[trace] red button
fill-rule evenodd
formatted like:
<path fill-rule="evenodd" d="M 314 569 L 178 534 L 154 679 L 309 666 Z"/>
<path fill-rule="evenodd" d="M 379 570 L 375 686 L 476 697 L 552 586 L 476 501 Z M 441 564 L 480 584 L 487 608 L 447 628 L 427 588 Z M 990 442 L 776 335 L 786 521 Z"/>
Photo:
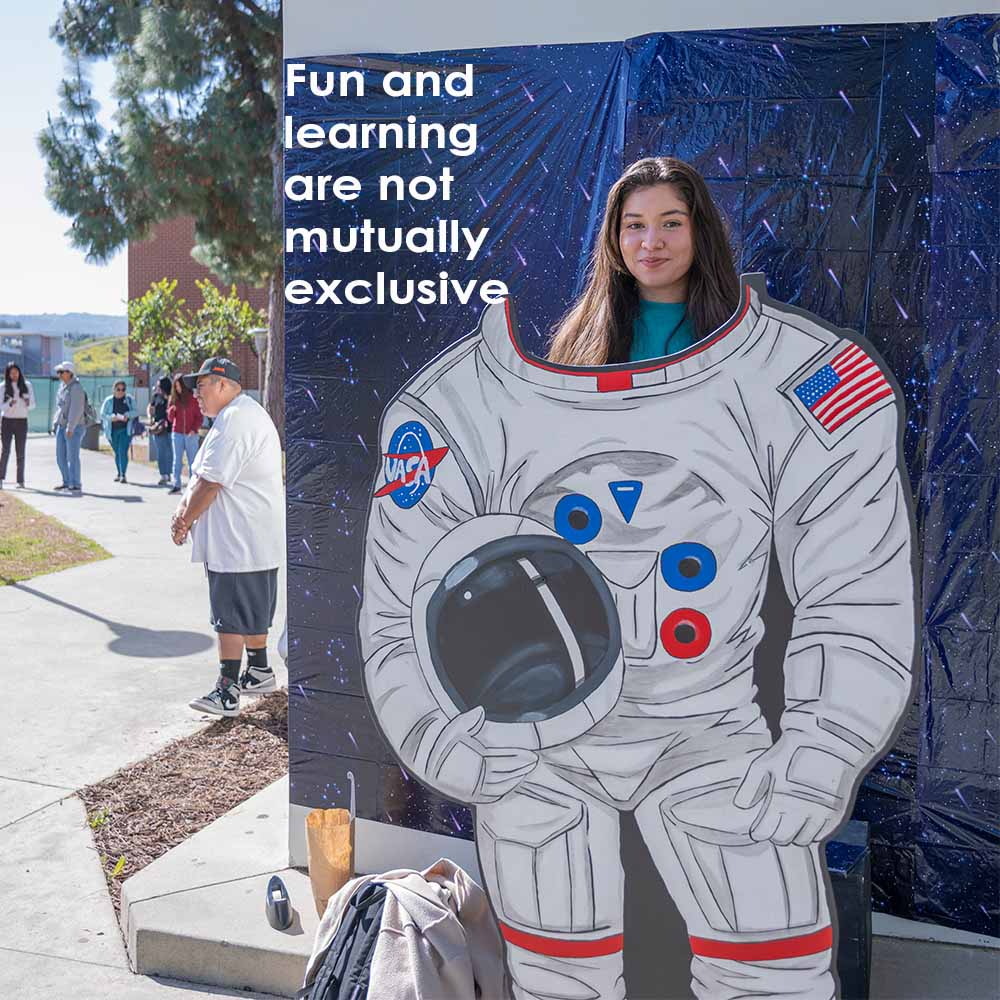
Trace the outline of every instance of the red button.
<path fill-rule="evenodd" d="M 695 610 L 685 608 L 676 610 L 666 617 L 660 627 L 660 636 L 663 647 L 672 656 L 682 659 L 695 657 L 705 652 L 711 642 L 711 627 L 707 616 Z"/>

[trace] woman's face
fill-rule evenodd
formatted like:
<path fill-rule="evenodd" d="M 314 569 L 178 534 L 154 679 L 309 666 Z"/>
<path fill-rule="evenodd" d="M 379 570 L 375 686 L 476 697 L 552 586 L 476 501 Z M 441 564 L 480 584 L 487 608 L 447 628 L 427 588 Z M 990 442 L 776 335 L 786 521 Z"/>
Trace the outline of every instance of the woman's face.
<path fill-rule="evenodd" d="M 687 300 L 687 276 L 694 259 L 694 233 L 689 211 L 674 184 L 658 184 L 632 191 L 623 202 L 619 235 L 619 244 L 622 256 L 629 271 L 636 279 L 640 296 L 648 300 L 662 302 L 683 302 Z"/>
<path fill-rule="evenodd" d="M 175 392 L 179 395 L 182 395 L 184 391 L 184 388 L 182 380 L 178 378 L 174 382 L 173 384 Z"/>
<path fill-rule="evenodd" d="M 9 377 L 12 384 L 16 384 L 19 380 L 21 374 L 19 369 L 15 366 L 9 369 Z"/>

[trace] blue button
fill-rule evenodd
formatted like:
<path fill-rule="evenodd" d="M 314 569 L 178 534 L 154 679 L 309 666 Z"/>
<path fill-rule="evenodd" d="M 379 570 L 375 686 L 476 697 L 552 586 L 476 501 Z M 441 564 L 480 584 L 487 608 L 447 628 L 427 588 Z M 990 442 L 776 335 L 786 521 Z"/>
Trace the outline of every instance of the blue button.
<path fill-rule="evenodd" d="M 694 542 L 682 542 L 669 547 L 661 553 L 660 565 L 664 580 L 672 589 L 688 592 L 700 590 L 712 583 L 717 573 L 717 561 L 711 550 L 702 544 Z"/>
<path fill-rule="evenodd" d="M 593 540 L 602 528 L 602 517 L 599 507 L 594 501 L 582 494 L 570 494 L 561 498 L 555 509 L 554 522 L 555 530 L 566 540 L 576 545 L 585 544 Z"/>

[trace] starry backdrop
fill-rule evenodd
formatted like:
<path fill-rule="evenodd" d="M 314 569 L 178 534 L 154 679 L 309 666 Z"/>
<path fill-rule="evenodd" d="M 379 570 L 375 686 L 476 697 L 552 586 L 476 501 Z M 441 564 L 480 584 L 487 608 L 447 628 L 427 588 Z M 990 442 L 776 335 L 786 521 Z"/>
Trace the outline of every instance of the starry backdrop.
<path fill-rule="evenodd" d="M 629 162 L 646 155 L 678 155 L 700 169 L 729 224 L 741 271 L 764 271 L 772 295 L 869 337 L 906 391 L 905 454 L 916 504 L 921 573 L 922 637 L 913 702 L 896 746 L 867 776 L 854 815 L 871 823 L 874 906 L 902 916 L 1000 936 L 1000 751 L 997 744 L 1000 563 L 997 511 L 1000 408 L 1000 17 L 972 14 L 928 23 L 758 29 L 656 34 L 616 42 L 314 58 L 308 69 L 363 69 L 365 98 L 296 96 L 285 101 L 295 122 L 406 120 L 478 123 L 479 151 L 463 159 L 438 150 L 287 150 L 284 171 L 291 173 L 436 175 L 447 164 L 455 176 L 451 201 L 380 203 L 369 182 L 356 202 L 286 202 L 286 226 L 419 226 L 447 218 L 491 229 L 477 262 L 447 255 L 287 254 L 285 278 L 428 278 L 446 269 L 453 278 L 507 281 L 529 346 L 543 354 L 547 332 L 579 291 L 610 186 Z M 386 403 L 419 368 L 477 324 L 479 298 L 465 306 L 286 306 L 291 802 L 309 807 L 346 805 L 348 769 L 357 779 L 359 816 L 460 837 L 472 837 L 469 810 L 431 794 L 401 771 L 375 729 L 364 699 L 356 636 L 365 513 L 379 463 L 377 422 Z M 387 69 L 458 68 L 475 64 L 476 96 L 389 98 L 379 85 Z"/>

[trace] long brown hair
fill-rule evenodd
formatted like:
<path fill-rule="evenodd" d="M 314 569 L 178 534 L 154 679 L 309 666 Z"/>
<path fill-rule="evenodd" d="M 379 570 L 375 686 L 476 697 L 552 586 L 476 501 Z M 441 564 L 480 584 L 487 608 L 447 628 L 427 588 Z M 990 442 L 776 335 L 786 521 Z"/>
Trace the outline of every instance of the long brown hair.
<path fill-rule="evenodd" d="M 192 395 L 191 391 L 182 380 L 181 376 L 177 374 L 172 381 L 168 404 L 176 406 L 185 404 Z M 178 383 L 180 386 L 180 391 L 178 391 Z"/>
<path fill-rule="evenodd" d="M 672 184 L 688 209 L 693 230 L 693 261 L 688 276 L 687 311 L 699 339 L 725 322 L 737 308 L 740 300 L 740 285 L 724 221 L 699 173 L 685 162 L 672 157 L 650 157 L 634 162 L 610 189 L 600 234 L 592 255 L 586 288 L 580 298 L 555 326 L 547 359 L 566 365 L 593 366 L 626 362 L 631 344 L 633 322 L 639 310 L 639 296 L 635 279 L 624 263 L 619 242 L 622 209 L 626 199 L 633 191 L 660 184 Z"/>

